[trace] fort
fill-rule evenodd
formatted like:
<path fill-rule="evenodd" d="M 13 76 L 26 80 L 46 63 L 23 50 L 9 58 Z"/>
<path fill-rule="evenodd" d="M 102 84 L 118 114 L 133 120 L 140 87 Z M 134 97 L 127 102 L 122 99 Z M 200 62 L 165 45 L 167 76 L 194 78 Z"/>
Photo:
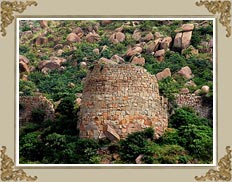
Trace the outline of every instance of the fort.
<path fill-rule="evenodd" d="M 80 109 L 80 121 L 79 125 L 80 133 L 80 137 L 85 138 L 92 138 L 97 139 L 106 137 L 112 141 L 119 140 L 126 137 L 130 133 L 144 130 L 145 128 L 152 127 L 155 132 L 154 138 L 158 138 L 163 135 L 168 125 L 168 119 L 167 108 L 168 100 L 159 95 L 159 89 L 156 77 L 148 72 L 142 67 L 131 64 L 96 64 L 89 72 L 84 82 L 84 87 Z"/>

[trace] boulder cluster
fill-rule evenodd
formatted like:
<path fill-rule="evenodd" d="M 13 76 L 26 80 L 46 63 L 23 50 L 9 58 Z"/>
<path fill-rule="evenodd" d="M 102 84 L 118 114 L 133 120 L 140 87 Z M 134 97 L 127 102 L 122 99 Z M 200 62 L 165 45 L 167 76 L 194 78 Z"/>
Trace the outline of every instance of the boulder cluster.
<path fill-rule="evenodd" d="M 43 20 L 39 21 L 40 28 L 34 27 L 32 23 L 28 23 L 31 29 L 31 30 L 20 32 L 21 44 L 25 43 L 27 40 L 24 38 L 32 39 L 32 42 L 38 50 L 38 56 L 46 58 L 41 60 L 36 64 L 31 64 L 33 60 L 30 60 L 23 55 L 19 55 L 19 64 L 20 78 L 27 81 L 27 75 L 34 70 L 38 70 L 47 75 L 50 71 L 55 70 L 64 71 L 66 63 L 73 59 L 71 54 L 68 58 L 63 58 L 63 54 L 68 51 L 72 52 L 77 50 L 76 44 L 80 44 L 86 42 L 92 44 L 98 43 L 106 37 L 108 42 L 116 46 L 118 44 L 123 44 L 130 39 L 134 41 L 132 44 L 128 44 L 124 54 L 115 54 L 109 58 L 102 56 L 105 52 L 109 51 L 108 45 L 102 45 L 93 49 L 91 54 L 98 56 L 98 60 L 88 60 L 87 56 L 81 60 L 77 60 L 72 66 L 79 66 L 83 69 L 88 69 L 93 62 L 101 64 L 117 64 L 130 63 L 135 65 L 144 66 L 147 61 L 143 55 L 146 54 L 154 56 L 158 62 L 165 62 L 165 55 L 169 52 L 177 51 L 188 59 L 192 56 L 196 56 L 200 53 L 212 53 L 213 43 L 212 37 L 209 41 L 201 41 L 199 48 L 192 47 L 191 43 L 193 32 L 197 27 L 196 24 L 191 23 L 183 24 L 173 32 L 172 36 L 165 36 L 163 32 L 147 30 L 145 31 L 141 30 L 141 28 L 137 28 L 140 23 L 139 21 L 130 21 L 122 23 L 122 25 L 112 30 L 108 30 L 103 33 L 99 30 L 101 26 L 107 26 L 115 22 L 111 20 L 104 20 L 93 23 L 86 26 L 78 26 L 69 28 L 69 32 L 62 41 L 62 37 L 48 36 L 54 33 L 54 29 L 52 29 L 50 25 L 62 27 L 63 26 L 62 22 Z M 187 81 L 184 88 L 180 89 L 180 93 L 185 94 L 190 92 L 187 87 L 198 87 L 191 79 L 195 77 L 190 67 L 189 66 L 185 66 L 173 73 L 172 73 L 171 69 L 167 67 L 156 74 L 157 81 L 160 81 L 168 77 L 172 77 L 174 75 L 178 75 L 186 79 Z M 52 48 L 53 50 L 52 56 L 47 56 L 46 52 L 40 50 L 41 48 L 49 45 L 52 43 L 54 44 Z M 196 90 L 194 94 L 204 93 L 208 93 L 210 89 L 206 84 L 200 89 Z M 132 30 L 128 36 L 128 29 Z M 33 36 L 34 33 L 38 36 Z"/>

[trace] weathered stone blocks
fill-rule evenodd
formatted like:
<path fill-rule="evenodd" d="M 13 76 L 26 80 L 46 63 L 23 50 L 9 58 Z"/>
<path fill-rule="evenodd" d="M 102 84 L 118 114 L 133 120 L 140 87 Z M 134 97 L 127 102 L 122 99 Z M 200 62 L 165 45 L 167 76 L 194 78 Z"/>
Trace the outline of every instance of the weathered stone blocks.
<path fill-rule="evenodd" d="M 80 137 L 85 138 L 94 138 L 96 139 L 106 137 L 113 141 L 125 138 L 130 133 L 143 130 L 148 127 L 154 128 L 155 132 L 155 137 L 157 138 L 163 134 L 168 125 L 167 106 L 167 100 L 159 95 L 159 90 L 157 80 L 155 76 L 148 73 L 144 68 L 130 64 L 118 64 L 114 65 L 110 64 L 96 64 L 93 69 L 94 70 L 88 72 L 84 85 L 84 89 L 82 97 L 82 103 L 80 109 L 80 121 L 79 125 L 80 133 Z"/>
<path fill-rule="evenodd" d="M 41 95 L 36 95 L 34 96 L 20 96 L 19 99 L 19 103 L 21 108 L 19 110 L 19 124 L 22 125 L 23 125 L 31 121 L 32 119 L 32 114 L 33 110 L 37 109 L 41 109 L 44 110 L 44 120 L 53 120 L 55 117 L 55 111 L 52 103 L 45 97 Z"/>

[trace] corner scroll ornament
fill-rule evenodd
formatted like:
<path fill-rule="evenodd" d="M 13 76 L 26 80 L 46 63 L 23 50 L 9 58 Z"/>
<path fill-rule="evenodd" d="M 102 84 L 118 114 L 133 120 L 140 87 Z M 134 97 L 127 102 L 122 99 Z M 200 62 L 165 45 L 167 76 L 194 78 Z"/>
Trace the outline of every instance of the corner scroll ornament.
<path fill-rule="evenodd" d="M 4 181 L 10 181 L 8 180 L 19 181 L 23 180 L 30 181 L 35 181 L 37 180 L 37 176 L 32 177 L 27 175 L 22 169 L 19 169 L 15 170 L 14 167 L 14 163 L 12 159 L 7 155 L 6 154 L 6 148 L 4 145 L 1 150 L 0 148 L 0 154 L 1 164 L 0 168 L 1 174 L 1 180 Z"/>
<path fill-rule="evenodd" d="M 204 175 L 206 176 L 199 176 L 201 177 L 195 176 L 195 178 L 198 181 L 214 180 L 217 181 L 221 180 L 224 181 L 230 181 L 231 179 L 231 153 L 232 151 L 228 145 L 226 148 L 226 150 L 227 154 L 222 158 L 220 160 L 218 163 L 218 165 L 217 170 L 211 169 Z"/>
<path fill-rule="evenodd" d="M 37 2 L 33 0 L 31 1 L 30 2 L 29 0 L 25 2 L 19 1 L 20 2 L 16 1 L 12 2 L 8 1 L 2 1 L 1 4 L 1 27 L 0 32 L 2 32 L 2 36 L 6 36 L 6 27 L 12 23 L 15 18 L 13 15 L 13 11 L 14 12 L 22 13 L 27 7 L 28 6 L 33 6 L 31 5 L 37 6 Z"/>
<path fill-rule="evenodd" d="M 196 2 L 197 7 L 198 6 L 200 6 L 204 5 L 208 10 L 210 12 L 214 14 L 218 13 L 220 14 L 219 21 L 222 25 L 226 27 L 227 34 L 225 35 L 228 37 L 232 36 L 231 35 L 231 28 L 230 24 L 231 20 L 230 18 L 231 16 L 230 12 L 231 8 L 231 2 L 228 0 L 222 1 L 218 0 L 216 1 L 200 0 L 200 2 Z"/>

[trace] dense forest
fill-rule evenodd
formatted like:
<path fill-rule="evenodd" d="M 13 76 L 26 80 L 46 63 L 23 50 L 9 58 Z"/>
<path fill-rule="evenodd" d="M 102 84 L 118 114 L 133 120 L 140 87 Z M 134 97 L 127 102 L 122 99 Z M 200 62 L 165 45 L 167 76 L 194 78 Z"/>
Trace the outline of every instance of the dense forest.
<path fill-rule="evenodd" d="M 58 20 L 54 21 L 20 20 L 19 58 L 19 93 L 20 97 L 25 96 L 34 96 L 40 94 L 47 98 L 54 106 L 55 118 L 46 120 L 44 107 L 33 109 L 29 121 L 20 123 L 19 152 L 21 164 L 204 164 L 212 163 L 213 157 L 213 57 L 212 49 L 213 27 L 213 21 L 193 20 L 84 20 Z M 126 138 L 114 143 L 107 139 L 101 139 L 97 140 L 80 138 L 77 125 L 79 121 L 78 114 L 81 103 L 79 97 L 83 89 L 83 80 L 96 61 L 100 59 L 111 60 L 116 54 L 124 63 L 132 63 L 135 57 L 143 62 L 138 61 L 134 63 L 138 66 L 142 66 L 150 73 L 156 75 L 168 68 L 171 73 L 158 79 L 160 94 L 168 99 L 169 124 L 165 134 L 158 139 L 154 139 L 154 131 L 151 127 L 143 131 L 131 133 Z M 200 97 L 210 110 L 208 117 L 203 117 L 192 107 L 180 107 L 176 102 L 176 94 L 194 94 Z M 183 31 L 184 25 L 193 25 L 190 43 L 184 48 L 174 43 L 178 32 Z M 191 71 L 191 77 L 179 73 L 183 67 L 188 67 Z M 136 46 L 142 49 L 131 56 L 127 52 Z M 23 112 L 24 105 L 19 103 L 20 112 Z M 161 40 L 171 40 L 163 45 Z"/>

